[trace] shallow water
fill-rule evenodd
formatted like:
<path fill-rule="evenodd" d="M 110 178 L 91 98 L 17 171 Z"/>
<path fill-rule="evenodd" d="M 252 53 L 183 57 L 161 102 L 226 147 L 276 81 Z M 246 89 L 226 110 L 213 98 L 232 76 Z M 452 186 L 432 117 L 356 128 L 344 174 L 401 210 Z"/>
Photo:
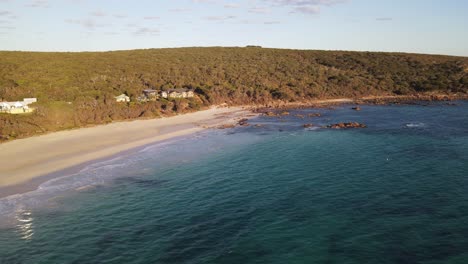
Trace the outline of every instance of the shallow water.
<path fill-rule="evenodd" d="M 348 105 L 334 109 L 311 109 L 291 111 L 292 115 L 280 118 L 260 117 L 250 122 L 264 126 L 205 132 L 192 136 L 144 148 L 114 159 L 89 166 L 80 173 L 45 183 L 37 191 L 0 200 L 0 211 L 5 221 L 0 233 L 0 263 L 348 263 L 468 263 L 468 103 L 458 101 L 456 107 L 439 103 L 423 106 L 362 106 L 362 111 L 352 111 Z M 364 122 L 368 129 L 350 130 L 304 129 L 302 124 L 313 123 L 320 126 L 332 123 L 351 121 Z M 300 118 L 293 115 L 322 112 L 319 118 Z"/>

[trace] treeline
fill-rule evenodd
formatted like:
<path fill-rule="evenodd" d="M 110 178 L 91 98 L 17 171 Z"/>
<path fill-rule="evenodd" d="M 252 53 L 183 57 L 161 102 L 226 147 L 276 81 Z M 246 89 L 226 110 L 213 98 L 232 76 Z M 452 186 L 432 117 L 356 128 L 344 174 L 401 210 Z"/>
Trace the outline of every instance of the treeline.
<path fill-rule="evenodd" d="M 161 49 L 106 52 L 62 53 L 18 52 L 0 52 L 0 98 L 6 101 L 21 100 L 25 97 L 37 97 L 39 101 L 35 114 L 18 116 L 0 114 L 0 137 L 4 139 L 27 136 L 39 133 L 108 122 L 118 120 L 157 116 L 197 110 L 210 105 L 223 103 L 234 104 L 268 104 L 274 101 L 303 101 L 316 98 L 353 97 L 372 95 L 400 95 L 429 92 L 448 93 L 468 93 L 468 58 L 458 57 L 390 53 L 323 51 L 283 50 L 252 47 L 246 48 L 220 48 L 195 48 Z M 160 100 L 155 102 L 139 103 L 135 100 L 144 89 L 169 89 L 181 87 L 191 88 L 197 93 L 195 99 Z M 131 97 L 132 102 L 128 104 L 116 103 L 113 97 L 123 93 Z"/>

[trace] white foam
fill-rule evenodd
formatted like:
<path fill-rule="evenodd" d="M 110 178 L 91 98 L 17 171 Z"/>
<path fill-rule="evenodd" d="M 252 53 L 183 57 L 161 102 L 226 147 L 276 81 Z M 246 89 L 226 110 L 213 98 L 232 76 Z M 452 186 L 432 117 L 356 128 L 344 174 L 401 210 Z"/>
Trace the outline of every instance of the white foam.
<path fill-rule="evenodd" d="M 424 127 L 427 125 L 423 123 L 418 122 L 420 123 L 409 123 L 405 124 L 405 127 L 410 128 L 417 128 Z"/>

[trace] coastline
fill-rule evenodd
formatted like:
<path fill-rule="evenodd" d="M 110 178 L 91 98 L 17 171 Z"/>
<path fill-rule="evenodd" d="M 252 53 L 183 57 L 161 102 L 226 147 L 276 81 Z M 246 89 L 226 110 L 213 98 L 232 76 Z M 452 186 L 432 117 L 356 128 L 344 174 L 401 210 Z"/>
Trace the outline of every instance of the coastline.
<path fill-rule="evenodd" d="M 467 96 L 447 96 L 433 95 L 413 96 L 372 96 L 360 98 L 344 98 L 320 99 L 301 102 L 278 102 L 274 105 L 257 105 L 215 108 L 192 113 L 157 119 L 125 121 L 85 128 L 55 132 L 48 134 L 26 138 L 0 144 L 0 198 L 35 190 L 41 184 L 49 180 L 68 174 L 77 172 L 87 164 L 94 163 L 151 144 L 195 133 L 208 128 L 221 127 L 232 127 L 240 119 L 247 117 L 253 113 L 261 113 L 268 109 L 319 108 L 345 104 L 379 104 L 436 101 L 467 100 Z"/>
<path fill-rule="evenodd" d="M 215 127 L 227 123 L 235 123 L 237 119 L 245 117 L 250 111 L 242 107 L 233 107 L 231 108 L 216 108 L 167 118 L 121 122 L 88 128 L 58 132 L 45 135 L 16 140 L 11 142 L 0 144 L 0 198 L 15 194 L 22 193 L 36 189 L 42 182 L 61 176 L 65 172 L 75 171 L 92 162 L 106 159 L 121 153 L 147 145 L 195 133 L 211 127 Z"/>

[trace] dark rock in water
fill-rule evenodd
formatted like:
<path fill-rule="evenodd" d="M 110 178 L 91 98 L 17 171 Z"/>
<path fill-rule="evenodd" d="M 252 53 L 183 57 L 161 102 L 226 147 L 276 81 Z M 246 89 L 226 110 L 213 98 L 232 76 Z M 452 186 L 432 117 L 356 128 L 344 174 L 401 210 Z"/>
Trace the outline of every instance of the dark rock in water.
<path fill-rule="evenodd" d="M 308 128 L 313 127 L 313 124 L 304 124 L 303 126 L 304 128 Z"/>
<path fill-rule="evenodd" d="M 232 124 L 224 124 L 219 126 L 216 128 L 221 129 L 226 129 L 233 128 L 236 126 Z"/>
<path fill-rule="evenodd" d="M 368 127 L 366 125 L 355 122 L 350 122 L 348 123 L 341 123 L 333 124 L 326 126 L 327 128 L 338 129 L 358 128 L 364 128 Z"/>
<path fill-rule="evenodd" d="M 270 117 L 274 117 L 278 115 L 276 114 L 274 114 L 276 113 L 269 111 L 271 112 L 265 112 L 264 115 Z"/>
<path fill-rule="evenodd" d="M 251 125 L 247 123 L 248 119 L 241 119 L 238 123 L 238 125 L 243 126 L 248 126 Z"/>
<path fill-rule="evenodd" d="M 361 111 L 361 108 L 358 106 L 354 107 L 351 108 L 356 111 Z"/>

